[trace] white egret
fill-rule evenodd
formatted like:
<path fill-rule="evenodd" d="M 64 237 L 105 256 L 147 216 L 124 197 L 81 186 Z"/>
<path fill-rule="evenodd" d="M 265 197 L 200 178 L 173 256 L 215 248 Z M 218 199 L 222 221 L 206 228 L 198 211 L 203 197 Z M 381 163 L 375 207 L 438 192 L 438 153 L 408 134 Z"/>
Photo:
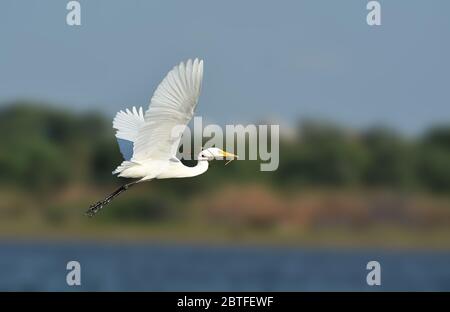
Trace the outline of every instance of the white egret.
<path fill-rule="evenodd" d="M 109 195 L 103 200 L 91 205 L 86 214 L 92 216 L 113 199 L 136 183 L 157 179 L 192 177 L 202 174 L 208 170 L 208 161 L 218 158 L 224 158 L 233 159 L 238 157 L 215 147 L 202 150 L 199 154 L 197 165 L 193 167 L 186 166 L 175 156 L 184 130 L 194 114 L 201 88 L 203 73 L 203 61 L 196 59 L 194 61 L 188 60 L 186 64 L 182 62 L 171 70 L 159 85 L 153 95 L 148 109 L 144 114 L 142 108 L 122 111 L 118 112 L 113 121 L 113 127 L 116 131 L 116 138 L 132 144 L 132 155 L 128 158 L 123 144 L 118 143 L 125 160 L 112 172 L 120 177 L 139 179 L 129 183 L 125 184 Z"/>

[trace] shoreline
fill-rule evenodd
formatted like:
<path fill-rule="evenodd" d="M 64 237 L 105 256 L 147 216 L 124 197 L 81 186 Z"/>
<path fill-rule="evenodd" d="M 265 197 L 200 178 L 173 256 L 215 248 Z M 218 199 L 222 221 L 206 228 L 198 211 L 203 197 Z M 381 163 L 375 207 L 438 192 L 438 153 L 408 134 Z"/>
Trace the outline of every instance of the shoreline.
<path fill-rule="evenodd" d="M 40 229 L 36 228 L 23 231 L 5 231 L 4 227 L 0 227 L 0 243 L 7 242 L 26 242 L 97 244 L 124 244 L 128 245 L 141 244 L 202 246 L 224 247 L 231 246 L 241 247 L 286 248 L 364 250 L 363 249 L 389 251 L 450 251 L 450 241 L 444 237 L 450 237 L 450 229 L 443 229 L 431 231 L 414 231 L 402 229 L 377 228 L 367 229 L 361 232 L 346 230 L 305 230 L 287 234 L 278 232 L 268 232 L 248 231 L 237 234 L 232 234 L 229 229 L 212 229 L 211 227 L 188 225 L 180 228 L 176 224 L 159 226 L 134 226 L 126 225 L 122 226 L 112 225 L 108 226 L 95 224 L 95 226 L 69 226 Z"/>

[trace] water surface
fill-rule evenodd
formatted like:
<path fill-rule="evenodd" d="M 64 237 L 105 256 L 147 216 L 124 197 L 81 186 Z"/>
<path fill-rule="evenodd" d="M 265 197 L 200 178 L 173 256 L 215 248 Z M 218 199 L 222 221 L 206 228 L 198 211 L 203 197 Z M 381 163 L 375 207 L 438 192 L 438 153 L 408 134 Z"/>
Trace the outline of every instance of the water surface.
<path fill-rule="evenodd" d="M 450 291 L 450 252 L 434 251 L 396 251 L 311 249 L 293 248 L 233 246 L 226 247 L 146 244 L 125 244 L 47 243 L 0 242 L 0 290 L 59 291 L 84 290 L 107 291 L 279 291 L 323 291 L 340 290 L 344 291 L 405 290 Z M 66 285 L 66 263 L 72 260 L 80 261 L 82 286 L 70 287 Z M 369 287 L 366 282 L 366 263 L 372 260 L 381 262 L 382 285 Z"/>

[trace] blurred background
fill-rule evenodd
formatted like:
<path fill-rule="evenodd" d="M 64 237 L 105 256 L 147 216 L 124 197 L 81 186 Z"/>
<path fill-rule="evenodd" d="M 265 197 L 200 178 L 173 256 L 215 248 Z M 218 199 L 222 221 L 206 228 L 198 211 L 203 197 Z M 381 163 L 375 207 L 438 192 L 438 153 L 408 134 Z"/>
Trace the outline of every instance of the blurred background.
<path fill-rule="evenodd" d="M 81 26 L 66 25 L 66 1 L 40 1 L 6 0 L 0 4 L 0 192 L 0 290 L 436 290 L 450 290 L 450 97 L 449 93 L 450 51 L 449 1 L 381 1 L 382 26 L 369 27 L 366 22 L 366 1 L 184 1 L 81 1 Z M 138 185 L 118 198 L 92 219 L 82 215 L 89 206 L 126 181 L 112 176 L 111 171 L 122 161 L 112 127 L 112 118 L 117 110 L 137 106 L 146 108 L 157 84 L 176 63 L 196 56 L 205 59 L 204 83 L 197 114 L 214 124 L 280 123 L 280 164 L 277 172 L 259 172 L 260 161 L 213 162 L 207 174 L 191 179 L 162 180 Z M 66 263 L 72 259 L 82 263 L 82 287 L 69 287 L 66 283 Z M 372 288 L 366 284 L 366 264 L 373 259 L 381 263 L 383 285 Z"/>

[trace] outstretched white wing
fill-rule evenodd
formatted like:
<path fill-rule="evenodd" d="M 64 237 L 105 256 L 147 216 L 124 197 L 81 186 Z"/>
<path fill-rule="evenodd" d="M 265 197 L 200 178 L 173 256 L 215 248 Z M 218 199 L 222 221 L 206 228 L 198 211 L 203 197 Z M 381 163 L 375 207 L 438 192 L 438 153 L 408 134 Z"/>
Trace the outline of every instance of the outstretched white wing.
<path fill-rule="evenodd" d="M 150 102 L 149 108 L 145 114 L 145 124 L 140 128 L 137 138 L 134 142 L 132 161 L 139 161 L 149 159 L 167 160 L 175 156 L 181 139 L 182 134 L 186 126 L 194 114 L 194 110 L 197 104 L 201 88 L 203 73 L 203 61 L 196 59 L 194 61 L 188 60 L 186 64 L 181 63 L 170 71 L 157 88 Z"/>

